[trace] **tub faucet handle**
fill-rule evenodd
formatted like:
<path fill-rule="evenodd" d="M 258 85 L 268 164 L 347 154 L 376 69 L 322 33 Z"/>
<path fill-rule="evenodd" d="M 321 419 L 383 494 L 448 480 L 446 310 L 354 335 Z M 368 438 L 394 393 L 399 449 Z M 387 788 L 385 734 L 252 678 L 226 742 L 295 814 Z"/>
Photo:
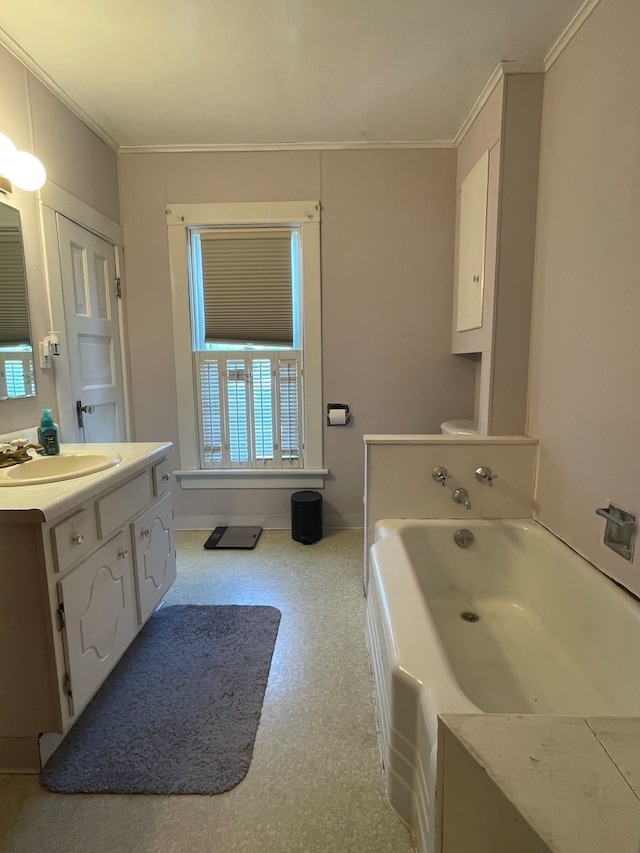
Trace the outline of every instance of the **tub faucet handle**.
<path fill-rule="evenodd" d="M 448 474 L 446 468 L 439 466 L 433 468 L 431 474 L 433 480 L 440 483 L 444 488 L 445 482 L 449 475 Z"/>
<path fill-rule="evenodd" d="M 493 479 L 495 479 L 495 475 L 491 471 L 491 469 L 485 466 L 481 466 L 475 470 L 475 476 L 478 481 L 482 483 L 486 483 L 490 486 L 492 486 Z"/>

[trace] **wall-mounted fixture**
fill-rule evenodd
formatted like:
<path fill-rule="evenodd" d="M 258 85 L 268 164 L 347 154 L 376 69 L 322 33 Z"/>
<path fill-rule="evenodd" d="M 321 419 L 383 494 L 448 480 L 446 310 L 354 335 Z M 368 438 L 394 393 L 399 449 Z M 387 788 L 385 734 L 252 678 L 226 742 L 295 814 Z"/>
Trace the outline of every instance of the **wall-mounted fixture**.
<path fill-rule="evenodd" d="M 493 479 L 495 479 L 495 475 L 492 473 L 491 469 L 485 466 L 481 466 L 475 470 L 475 478 L 480 482 L 492 486 Z"/>
<path fill-rule="evenodd" d="M 610 502 L 607 508 L 596 508 L 596 514 L 605 518 L 607 522 L 605 529 L 604 544 L 629 561 L 633 560 L 637 526 L 637 515 L 621 508 Z"/>
<path fill-rule="evenodd" d="M 12 141 L 5 135 L 0 133 L 0 191 L 11 194 L 14 185 L 20 189 L 30 191 L 38 190 L 44 183 L 46 179 L 46 172 L 42 163 L 33 155 L 28 152 L 18 151 Z"/>
<path fill-rule="evenodd" d="M 441 466 L 437 466 L 432 469 L 431 474 L 432 478 L 435 482 L 440 483 L 444 488 L 445 482 L 449 475 L 448 474 L 447 469 Z"/>
<path fill-rule="evenodd" d="M 452 494 L 453 501 L 464 506 L 465 509 L 470 510 L 471 508 L 471 504 L 469 496 L 467 490 L 463 488 L 456 488 Z"/>
<path fill-rule="evenodd" d="M 344 426 L 350 424 L 350 410 L 348 404 L 336 403 L 328 403 L 326 409 L 326 421 L 328 426 Z"/>
<path fill-rule="evenodd" d="M 40 364 L 40 368 L 53 368 L 53 363 L 52 356 L 60 356 L 60 333 L 51 330 L 39 344 Z"/>

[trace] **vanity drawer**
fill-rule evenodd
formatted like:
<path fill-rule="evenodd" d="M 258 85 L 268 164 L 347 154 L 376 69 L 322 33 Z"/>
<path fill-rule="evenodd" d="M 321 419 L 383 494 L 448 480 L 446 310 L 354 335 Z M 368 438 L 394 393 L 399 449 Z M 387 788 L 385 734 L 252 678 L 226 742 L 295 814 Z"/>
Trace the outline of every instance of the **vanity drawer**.
<path fill-rule="evenodd" d="M 52 537 L 56 571 L 61 572 L 75 564 L 79 560 L 96 549 L 98 542 L 98 535 L 94 508 L 93 504 L 89 507 L 83 508 L 70 517 L 52 528 Z"/>
<path fill-rule="evenodd" d="M 131 518 L 147 506 L 154 499 L 151 473 L 148 469 L 127 483 L 96 502 L 96 508 L 99 536 L 103 539 L 122 528 Z"/>
<path fill-rule="evenodd" d="M 152 470 L 154 494 L 157 497 L 166 493 L 169 489 L 171 467 L 169 463 L 169 459 L 165 459 L 153 466 Z"/>

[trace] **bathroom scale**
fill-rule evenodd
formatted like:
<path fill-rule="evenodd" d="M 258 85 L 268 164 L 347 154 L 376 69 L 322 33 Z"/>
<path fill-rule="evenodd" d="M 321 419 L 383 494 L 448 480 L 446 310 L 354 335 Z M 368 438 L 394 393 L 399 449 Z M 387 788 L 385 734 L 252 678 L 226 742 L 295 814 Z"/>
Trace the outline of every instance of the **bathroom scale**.
<path fill-rule="evenodd" d="M 262 531 L 262 527 L 256 526 L 220 526 L 215 528 L 204 544 L 204 549 L 253 549 L 255 546 Z"/>

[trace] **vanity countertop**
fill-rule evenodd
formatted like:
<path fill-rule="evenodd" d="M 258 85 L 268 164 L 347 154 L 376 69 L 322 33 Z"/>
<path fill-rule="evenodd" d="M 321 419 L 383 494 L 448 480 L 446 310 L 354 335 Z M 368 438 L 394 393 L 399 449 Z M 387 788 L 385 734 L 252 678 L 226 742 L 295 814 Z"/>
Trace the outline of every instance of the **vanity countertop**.
<path fill-rule="evenodd" d="M 99 452 L 119 454 L 122 461 L 114 466 L 98 472 L 56 482 L 0 488 L 0 523 L 45 522 L 57 517 L 74 508 L 79 502 L 101 490 L 106 490 L 128 479 L 137 472 L 167 456 L 172 447 L 171 442 L 130 442 L 126 443 L 66 444 L 61 445 L 61 452 L 75 452 L 89 449 Z"/>

